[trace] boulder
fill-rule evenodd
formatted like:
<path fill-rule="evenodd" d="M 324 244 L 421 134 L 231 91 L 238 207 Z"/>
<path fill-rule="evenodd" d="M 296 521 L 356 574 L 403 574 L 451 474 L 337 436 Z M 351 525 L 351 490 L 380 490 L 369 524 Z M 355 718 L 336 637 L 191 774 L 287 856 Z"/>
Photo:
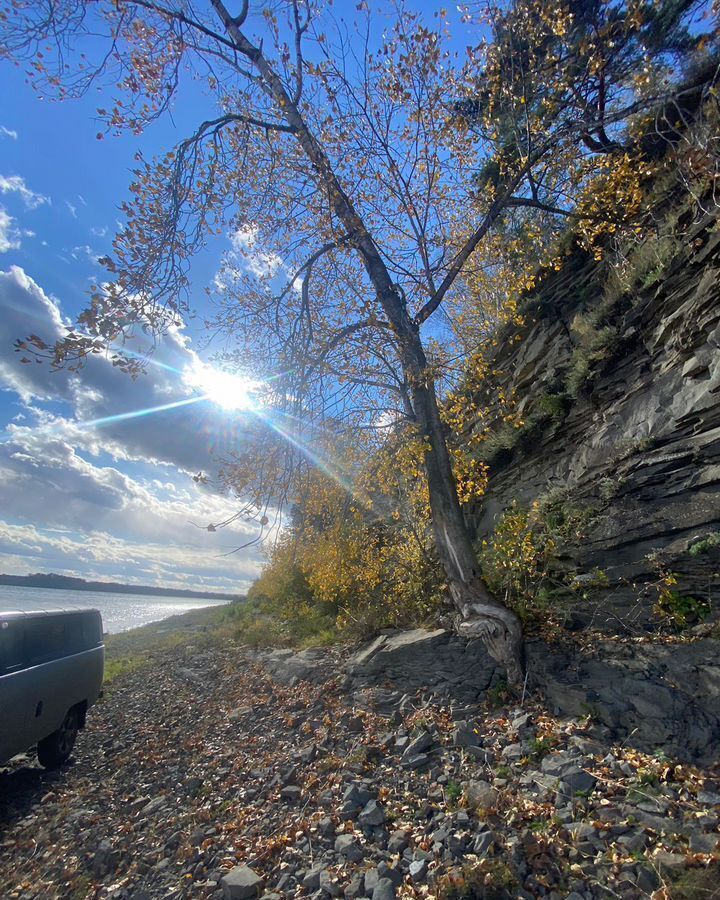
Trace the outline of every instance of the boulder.
<path fill-rule="evenodd" d="M 487 855 L 495 840 L 494 834 L 490 831 L 484 831 L 476 836 L 472 845 L 472 852 L 476 855 L 480 857 Z"/>
<path fill-rule="evenodd" d="M 378 862 L 377 871 L 380 880 L 385 879 L 390 879 L 397 888 L 402 884 L 403 878 L 402 873 L 397 869 L 391 866 L 385 861 Z"/>
<path fill-rule="evenodd" d="M 429 655 L 433 655 L 439 644 L 445 643 L 449 634 L 444 628 L 431 631 L 419 628 L 411 630 L 382 635 L 377 638 L 370 644 L 353 655 L 348 662 L 348 670 L 356 674 L 377 674 L 388 668 L 394 668 L 408 662 L 415 664 Z"/>
<path fill-rule="evenodd" d="M 427 879 L 428 865 L 427 860 L 422 859 L 420 860 L 415 860 L 409 864 L 409 873 L 411 880 L 414 884 L 422 883 Z"/>
<path fill-rule="evenodd" d="M 118 849 L 114 849 L 108 840 L 101 841 L 93 858 L 92 869 L 93 873 L 96 877 L 101 878 L 116 869 L 122 855 Z"/>
<path fill-rule="evenodd" d="M 404 830 L 399 829 L 394 831 L 393 831 L 389 838 L 387 849 L 391 853 L 401 853 L 408 847 L 408 833 Z"/>
<path fill-rule="evenodd" d="M 368 789 L 361 784 L 351 784 L 346 789 L 343 795 L 343 801 L 351 803 L 359 808 L 363 807 L 371 800 L 371 795 Z"/>
<path fill-rule="evenodd" d="M 390 878 L 381 878 L 378 882 L 372 893 L 372 900 L 394 900 L 395 896 L 395 886 Z"/>
<path fill-rule="evenodd" d="M 478 747 L 481 742 L 479 730 L 468 723 L 468 722 L 460 721 L 454 731 L 452 738 L 453 746 L 460 748 L 469 748 Z"/>
<path fill-rule="evenodd" d="M 339 897 L 341 890 L 337 883 L 337 879 L 332 876 L 328 870 L 322 870 L 320 874 L 319 881 L 320 889 L 323 894 L 330 897 Z"/>
<path fill-rule="evenodd" d="M 431 734 L 427 731 L 423 731 L 407 745 L 402 755 L 405 760 L 413 756 L 424 753 L 433 746 L 434 740 Z"/>
<path fill-rule="evenodd" d="M 302 880 L 302 887 L 309 892 L 317 891 L 320 887 L 320 878 L 321 874 L 324 870 L 324 866 L 315 866 L 306 873 Z"/>
<path fill-rule="evenodd" d="M 306 680 L 318 683 L 327 680 L 333 673 L 327 662 L 327 653 L 319 648 L 310 648 L 297 653 L 286 649 L 268 651 L 262 654 L 260 658 L 265 668 L 269 670 L 275 680 L 285 684 L 294 684 L 300 680 Z"/>
<path fill-rule="evenodd" d="M 364 877 L 362 873 L 358 873 L 352 876 L 350 883 L 345 887 L 344 894 L 346 900 L 356 900 L 364 895 L 365 892 Z"/>

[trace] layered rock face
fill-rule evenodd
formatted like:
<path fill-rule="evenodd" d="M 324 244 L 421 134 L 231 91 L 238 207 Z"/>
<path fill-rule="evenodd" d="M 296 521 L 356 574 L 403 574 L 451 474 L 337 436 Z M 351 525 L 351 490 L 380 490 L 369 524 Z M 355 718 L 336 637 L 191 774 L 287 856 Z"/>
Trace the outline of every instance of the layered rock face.
<path fill-rule="evenodd" d="M 678 575 L 678 591 L 716 604 L 720 598 L 720 343 L 720 231 L 716 214 L 688 227 L 659 272 L 645 274 L 640 287 L 619 300 L 609 316 L 613 337 L 584 387 L 572 398 L 567 391 L 568 375 L 577 359 L 579 341 L 573 322 L 602 304 L 603 274 L 598 263 L 578 251 L 571 256 L 562 271 L 545 280 L 518 341 L 504 341 L 493 362 L 506 394 L 513 391 L 524 419 L 539 419 L 530 437 L 492 464 L 489 491 L 471 518 L 480 538 L 491 535 L 501 513 L 515 501 L 524 507 L 554 491 L 566 491 L 572 503 L 590 511 L 582 540 L 564 548 L 566 569 L 580 573 L 601 569 L 609 577 L 609 588 L 593 607 L 594 622 L 609 624 L 648 621 L 652 592 L 643 593 L 642 586 L 658 579 L 658 570 Z M 561 414 L 539 413 L 554 400 Z"/>
<path fill-rule="evenodd" d="M 671 756 L 708 763 L 716 761 L 720 730 L 720 641 L 707 639 L 685 644 L 671 644 L 600 639 L 590 647 L 550 644 L 536 638 L 527 641 L 528 691 L 542 694 L 551 712 L 570 717 L 589 717 L 596 725 L 609 730 L 610 736 L 652 753 L 659 749 Z M 355 683 L 381 683 L 404 692 L 421 688 L 461 705 L 485 700 L 489 686 L 500 686 L 504 677 L 487 654 L 480 641 L 468 641 L 446 630 L 415 630 L 382 635 L 352 656 L 346 667 Z"/>

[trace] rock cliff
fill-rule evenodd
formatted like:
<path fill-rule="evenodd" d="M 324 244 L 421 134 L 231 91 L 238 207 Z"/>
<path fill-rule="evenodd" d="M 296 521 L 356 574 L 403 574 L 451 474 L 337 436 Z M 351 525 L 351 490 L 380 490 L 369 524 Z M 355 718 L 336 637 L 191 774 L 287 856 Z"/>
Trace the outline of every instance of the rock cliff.
<path fill-rule="evenodd" d="M 716 605 L 720 594 L 720 232 L 717 215 L 706 215 L 700 222 L 679 222 L 676 234 L 655 243 L 635 281 L 608 301 L 607 269 L 581 250 L 572 251 L 561 271 L 550 275 L 530 300 L 525 322 L 512 340 L 502 341 L 493 362 L 504 391 L 515 396 L 526 426 L 514 436 L 515 444 L 490 458 L 490 482 L 484 503 L 470 514 L 479 538 L 491 535 L 501 513 L 515 502 L 524 507 L 554 493 L 586 512 L 582 539 L 562 547 L 562 568 L 580 574 L 599 569 L 609 578 L 606 587 L 583 612 L 585 619 L 615 627 L 619 621 L 638 628 L 651 619 L 653 593 L 647 586 L 658 580 L 658 572 L 672 572 L 678 579 L 677 591 Z M 594 331 L 588 340 L 588 321 Z"/>

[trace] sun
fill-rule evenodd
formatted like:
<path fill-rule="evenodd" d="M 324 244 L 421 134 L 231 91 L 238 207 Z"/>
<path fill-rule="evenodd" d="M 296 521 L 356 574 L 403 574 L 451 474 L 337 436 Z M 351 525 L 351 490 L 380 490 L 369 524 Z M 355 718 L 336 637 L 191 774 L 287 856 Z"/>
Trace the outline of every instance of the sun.
<path fill-rule="evenodd" d="M 250 411 L 258 409 L 261 405 L 257 393 L 260 383 L 240 374 L 236 374 L 204 364 L 198 363 L 191 371 L 188 380 L 190 384 L 201 392 L 209 400 L 226 411 Z"/>

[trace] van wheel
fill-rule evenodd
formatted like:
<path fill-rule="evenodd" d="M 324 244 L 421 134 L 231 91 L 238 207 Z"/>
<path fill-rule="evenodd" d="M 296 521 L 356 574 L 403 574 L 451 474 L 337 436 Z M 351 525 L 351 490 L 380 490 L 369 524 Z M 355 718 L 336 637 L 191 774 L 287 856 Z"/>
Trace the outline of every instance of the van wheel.
<path fill-rule="evenodd" d="M 73 708 L 69 710 L 60 728 L 39 742 L 37 748 L 38 759 L 41 765 L 47 769 L 54 769 L 64 764 L 69 758 L 75 743 L 79 728 L 79 720 L 77 710 Z"/>

